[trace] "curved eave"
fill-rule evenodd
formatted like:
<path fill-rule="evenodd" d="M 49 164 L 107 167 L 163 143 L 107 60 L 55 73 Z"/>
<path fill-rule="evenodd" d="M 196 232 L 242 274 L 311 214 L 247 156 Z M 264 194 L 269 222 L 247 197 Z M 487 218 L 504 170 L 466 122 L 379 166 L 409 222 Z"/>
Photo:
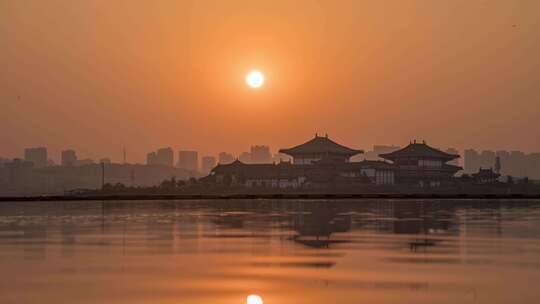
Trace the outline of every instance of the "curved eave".
<path fill-rule="evenodd" d="M 379 154 L 378 156 L 384 159 L 390 160 L 394 161 L 395 159 L 404 158 L 417 158 L 422 159 L 420 158 L 429 159 L 438 159 L 446 161 L 450 161 L 461 157 L 458 155 L 453 155 L 449 154 L 448 156 L 425 156 L 421 155 L 403 154 L 398 154 L 388 153 L 386 154 Z"/>

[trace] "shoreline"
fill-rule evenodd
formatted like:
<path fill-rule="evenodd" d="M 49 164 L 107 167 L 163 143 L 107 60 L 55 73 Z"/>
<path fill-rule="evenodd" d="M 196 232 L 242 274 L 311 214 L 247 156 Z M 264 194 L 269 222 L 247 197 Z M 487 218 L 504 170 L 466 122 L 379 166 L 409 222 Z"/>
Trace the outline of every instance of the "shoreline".
<path fill-rule="evenodd" d="M 354 194 L 309 194 L 295 193 L 281 194 L 277 193 L 275 194 L 169 194 L 143 195 L 139 194 L 135 195 L 124 194 L 114 195 L 54 195 L 32 196 L 22 196 L 0 197 L 0 202 L 25 202 L 48 201 L 113 201 L 166 200 L 223 200 L 246 199 L 270 199 L 289 200 L 296 199 L 319 200 L 369 199 L 477 199 L 481 200 L 488 199 L 495 199 L 493 200 L 506 199 L 533 200 L 540 199 L 540 194 L 440 194 L 412 193 L 408 194 L 396 193 L 376 193 Z"/>

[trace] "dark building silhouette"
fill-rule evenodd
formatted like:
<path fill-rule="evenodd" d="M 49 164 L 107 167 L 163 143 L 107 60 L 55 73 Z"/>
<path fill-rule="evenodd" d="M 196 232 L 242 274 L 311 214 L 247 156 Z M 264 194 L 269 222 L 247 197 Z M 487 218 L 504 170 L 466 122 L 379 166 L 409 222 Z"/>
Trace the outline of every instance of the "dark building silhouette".
<path fill-rule="evenodd" d="M 169 147 L 165 148 L 161 148 L 156 151 L 157 152 L 152 152 L 147 154 L 147 164 L 150 165 L 160 165 L 172 167 L 174 164 L 174 151 Z"/>
<path fill-rule="evenodd" d="M 500 150 L 495 152 L 487 150 L 480 153 L 473 149 L 469 149 L 464 152 L 465 164 L 465 173 L 472 174 L 478 172 L 480 168 L 491 168 L 495 169 L 496 166 L 500 166 L 499 173 L 504 176 L 527 177 L 534 179 L 540 179 L 540 153 L 533 153 L 529 154 L 519 151 L 508 151 Z"/>
<path fill-rule="evenodd" d="M 100 189 L 102 184 L 102 165 L 94 163 L 80 166 L 55 166 L 39 168 L 35 168 L 32 163 L 17 159 L 0 168 L 0 195 L 29 195 L 62 194 L 76 190 Z M 157 186 L 165 180 L 174 177 L 178 180 L 184 180 L 189 178 L 190 174 L 185 170 L 167 166 L 124 164 L 111 163 L 105 166 L 105 182 L 112 185 L 119 184 L 140 187 Z"/>
<path fill-rule="evenodd" d="M 501 175 L 490 168 L 488 169 L 484 169 L 480 168 L 478 172 L 472 174 L 472 177 L 475 183 L 480 184 L 492 184 L 497 183 L 499 178 Z"/>
<path fill-rule="evenodd" d="M 449 148 L 444 151 L 445 152 L 449 154 L 455 155 L 459 155 L 459 151 L 457 149 L 453 148 Z M 459 159 L 460 158 L 456 158 L 456 159 L 449 161 L 448 164 L 456 166 L 460 166 Z"/>
<path fill-rule="evenodd" d="M 423 187 L 437 187 L 443 184 L 451 182 L 452 177 L 462 168 L 458 166 L 448 164 L 448 162 L 461 156 L 454 154 L 449 154 L 429 146 L 425 142 L 417 143 L 414 141 L 404 148 L 394 152 L 378 155 L 385 159 L 392 161 L 398 168 L 396 179 L 398 183 Z"/>
<path fill-rule="evenodd" d="M 25 161 L 32 162 L 34 165 L 34 167 L 39 168 L 46 167 L 48 162 L 47 151 L 48 150 L 44 147 L 39 147 L 35 148 L 26 148 L 24 151 L 24 157 Z"/>
<path fill-rule="evenodd" d="M 157 163 L 163 165 L 171 167 L 174 165 L 174 152 L 172 148 L 168 147 L 169 148 L 162 148 L 157 150 L 156 157 Z"/>
<path fill-rule="evenodd" d="M 528 175 L 527 172 L 527 167 L 528 167 L 526 155 L 524 152 L 518 151 L 511 151 L 510 154 L 510 158 L 508 161 L 508 166 L 511 173 L 510 175 L 521 177 L 524 177 Z"/>
<path fill-rule="evenodd" d="M 500 157 L 498 156 L 496 156 L 495 160 L 494 171 L 495 173 L 500 174 L 501 170 L 501 166 Z"/>
<path fill-rule="evenodd" d="M 334 159 L 340 159 L 347 162 L 349 161 L 351 157 L 357 154 L 363 153 L 363 151 L 349 148 L 336 143 L 328 138 L 328 136 L 323 137 L 316 134 L 313 139 L 303 144 L 290 148 L 284 149 L 280 149 L 279 152 L 289 155 L 293 158 L 293 163 L 297 165 L 306 165 L 311 164 L 325 157 L 331 157 Z"/>
<path fill-rule="evenodd" d="M 528 155 L 528 162 L 529 166 L 528 166 L 531 172 L 529 176 L 530 177 L 534 179 L 539 180 L 540 178 L 540 153 L 532 153 Z"/>
<path fill-rule="evenodd" d="M 478 170 L 481 166 L 479 153 L 473 149 L 466 149 L 464 152 L 464 169 L 465 173 L 473 173 Z"/>
<path fill-rule="evenodd" d="M 32 178 L 32 173 L 35 167 L 33 162 L 20 159 L 16 158 L 12 162 L 6 163 L 4 165 L 2 177 L 4 191 L 10 192 L 15 191 L 21 193 L 27 193 L 27 188 L 31 186 Z"/>
<path fill-rule="evenodd" d="M 198 152 L 196 151 L 179 151 L 179 155 L 178 166 L 179 168 L 194 172 L 197 172 L 199 168 L 198 167 Z"/>
<path fill-rule="evenodd" d="M 225 152 L 221 152 L 220 154 L 219 152 L 218 160 L 219 164 L 229 164 L 233 162 L 235 160 L 233 155 L 229 153 Z"/>
<path fill-rule="evenodd" d="M 155 165 L 157 163 L 156 159 L 157 157 L 156 152 L 151 152 L 147 154 L 146 163 L 148 165 Z"/>
<path fill-rule="evenodd" d="M 64 166 L 73 166 L 76 164 L 77 160 L 77 156 L 75 151 L 70 149 L 69 149 L 61 152 L 61 165 Z"/>
<path fill-rule="evenodd" d="M 251 157 L 251 162 L 254 163 L 258 164 L 263 163 L 271 163 L 272 159 L 272 156 L 269 147 L 264 145 L 256 145 L 251 147 L 250 153 Z"/>
<path fill-rule="evenodd" d="M 203 156 L 201 162 L 201 170 L 203 174 L 209 174 L 211 171 L 216 165 L 216 158 L 213 156 Z"/>
<path fill-rule="evenodd" d="M 464 155 L 464 159 L 465 173 L 469 173 L 469 174 L 477 172 L 481 168 L 490 168 L 494 167 L 496 155 L 498 154 L 493 151 L 485 150 L 480 153 L 473 149 L 466 149 Z"/>

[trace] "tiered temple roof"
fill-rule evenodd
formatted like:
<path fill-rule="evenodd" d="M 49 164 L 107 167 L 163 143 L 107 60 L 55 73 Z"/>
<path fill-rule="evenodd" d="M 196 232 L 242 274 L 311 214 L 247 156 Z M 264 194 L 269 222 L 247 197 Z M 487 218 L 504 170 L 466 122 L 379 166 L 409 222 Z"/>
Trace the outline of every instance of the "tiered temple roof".
<path fill-rule="evenodd" d="M 279 152 L 293 156 L 298 155 L 321 154 L 327 154 L 342 155 L 351 157 L 357 154 L 363 153 L 363 150 L 358 150 L 349 148 L 345 146 L 339 144 L 329 139 L 328 136 L 323 137 L 316 134 L 314 138 L 305 143 L 291 148 L 285 149 L 280 149 Z"/>
<path fill-rule="evenodd" d="M 423 158 L 440 159 L 445 161 L 449 161 L 461 157 L 455 154 L 450 154 L 429 146 L 425 142 L 419 143 L 414 142 L 399 150 L 390 153 L 380 154 L 379 156 L 382 158 L 394 161 L 395 159 L 404 158 Z"/>

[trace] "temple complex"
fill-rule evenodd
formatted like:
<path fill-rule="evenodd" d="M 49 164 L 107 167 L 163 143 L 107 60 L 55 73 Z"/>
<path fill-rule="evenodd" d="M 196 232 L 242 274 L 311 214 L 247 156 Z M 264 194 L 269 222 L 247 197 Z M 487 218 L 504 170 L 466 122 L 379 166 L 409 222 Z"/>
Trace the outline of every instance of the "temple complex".
<path fill-rule="evenodd" d="M 463 169 L 460 167 L 446 163 L 459 157 L 459 155 L 451 154 L 442 151 L 428 146 L 425 142 L 419 143 L 414 141 L 404 148 L 393 152 L 379 155 L 381 158 L 392 161 L 397 167 L 396 182 L 402 184 L 413 186 L 428 187 L 437 187 L 451 182 L 453 177 L 458 171 Z"/>
<path fill-rule="evenodd" d="M 282 162 L 275 164 L 247 164 L 237 160 L 230 164 L 220 164 L 214 168 L 205 180 L 228 186 L 241 186 L 251 188 L 255 187 L 291 189 L 301 188 L 354 187 L 360 185 L 394 185 L 394 173 L 397 167 L 391 163 L 379 161 L 350 162 L 350 157 L 363 152 L 362 150 L 349 148 L 333 141 L 326 136 L 320 136 L 316 135 L 313 139 L 292 148 L 278 150 L 282 153 L 287 154 L 293 157 L 292 162 Z"/>
<path fill-rule="evenodd" d="M 462 168 L 446 163 L 459 157 L 459 155 L 449 154 L 428 146 L 425 142 L 419 143 L 415 142 L 400 150 L 380 155 L 386 161 L 368 161 L 352 162 L 349 158 L 364 151 L 350 148 L 339 144 L 324 136 L 315 135 L 315 137 L 301 145 L 286 149 L 280 149 L 279 152 L 292 156 L 293 160 L 289 162 L 282 162 L 275 164 L 247 164 L 237 160 L 229 164 L 220 164 L 213 169 L 205 181 L 226 186 L 235 186 L 251 188 L 259 187 L 264 188 L 296 189 L 300 188 L 309 189 L 335 188 L 352 189 L 368 185 L 377 186 L 392 186 L 397 184 L 409 187 L 438 187 L 451 182 L 454 174 Z"/>

